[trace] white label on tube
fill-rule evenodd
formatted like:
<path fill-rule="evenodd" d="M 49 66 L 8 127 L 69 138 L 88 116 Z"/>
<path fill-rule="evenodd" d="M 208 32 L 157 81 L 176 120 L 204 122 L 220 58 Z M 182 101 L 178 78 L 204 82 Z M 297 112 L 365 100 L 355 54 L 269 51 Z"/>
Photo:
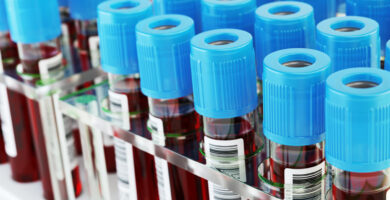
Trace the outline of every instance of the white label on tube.
<path fill-rule="evenodd" d="M 10 105 L 9 102 L 7 90 L 6 86 L 4 84 L 0 84 L 0 110 L 1 126 L 5 143 L 5 149 L 8 156 L 12 157 L 16 157 L 17 155 L 17 151 L 16 147 L 15 138 L 12 120 L 11 113 L 9 105 Z"/>
<path fill-rule="evenodd" d="M 390 200 L 390 190 L 388 190 L 386 196 L 386 200 Z"/>
<path fill-rule="evenodd" d="M 126 130 L 130 130 L 130 117 L 129 110 L 128 99 L 126 95 L 113 92 L 109 89 L 109 100 L 110 110 L 113 114 L 113 117 L 118 116 L 117 120 L 119 120 L 119 123 L 120 127 Z"/>
<path fill-rule="evenodd" d="M 124 141 L 118 138 L 114 138 L 115 146 L 115 155 L 117 171 L 118 180 L 119 196 L 119 200 L 137 199 L 137 194 L 136 185 L 135 172 L 134 163 L 133 148 L 131 144 Z"/>
<path fill-rule="evenodd" d="M 55 173 L 58 180 L 62 180 L 65 178 L 64 171 L 61 159 L 62 159 L 58 137 L 57 133 L 57 129 L 55 119 L 55 115 L 53 106 L 52 97 L 48 96 L 41 100 L 40 99 L 39 106 L 42 126 L 43 128 L 43 134 L 45 138 L 47 155 L 49 160 L 52 160 Z"/>
<path fill-rule="evenodd" d="M 100 58 L 99 41 L 99 37 L 97 36 L 92 36 L 94 37 L 90 37 L 88 43 L 89 41 L 89 45 L 91 56 L 91 63 L 93 68 L 96 68 L 100 66 Z"/>
<path fill-rule="evenodd" d="M 206 160 L 207 165 L 216 169 L 240 181 L 245 182 L 246 180 L 245 158 L 244 143 L 243 139 L 227 140 L 215 140 L 208 137 L 204 137 L 205 148 Z M 210 200 L 219 200 L 244 199 L 239 195 L 231 191 L 213 183 L 209 183 L 209 194 Z"/>
<path fill-rule="evenodd" d="M 60 53 L 55 56 L 50 58 L 40 60 L 38 64 L 40 72 L 40 75 L 42 80 L 46 80 L 50 78 L 58 79 L 64 76 L 64 72 L 62 71 L 63 72 L 60 71 L 56 72 L 58 70 L 62 67 L 62 61 L 63 57 L 62 53 Z M 55 72 L 56 74 L 51 74 Z"/>
<path fill-rule="evenodd" d="M 0 73 L 3 73 L 4 71 L 3 62 L 1 52 L 0 53 Z"/>
<path fill-rule="evenodd" d="M 114 146 L 114 137 L 111 133 L 111 135 L 107 134 L 103 134 L 103 143 L 105 147 L 110 147 Z"/>
<path fill-rule="evenodd" d="M 64 115 L 63 116 L 63 120 L 65 129 L 67 146 L 68 155 L 69 155 L 70 166 L 72 170 L 77 167 L 78 164 L 77 159 L 77 154 L 75 144 L 75 137 L 74 139 L 73 129 L 75 121 L 74 121 L 70 118 Z"/>
<path fill-rule="evenodd" d="M 311 168 L 297 169 L 285 168 L 285 187 L 284 191 L 286 200 L 301 199 L 313 199 L 317 200 L 325 199 L 325 185 L 323 176 L 325 175 L 325 161 L 320 164 Z"/>
<path fill-rule="evenodd" d="M 156 157 L 155 158 L 155 164 L 157 176 L 158 186 L 159 196 L 160 200 L 170 200 L 172 199 L 171 194 L 170 179 L 169 172 L 169 167 L 167 161 L 163 159 Z M 165 146 L 165 138 L 166 140 L 164 133 L 163 121 L 162 120 L 151 115 L 149 115 L 148 126 L 149 129 L 152 134 L 152 139 L 154 143 L 161 146 Z"/>

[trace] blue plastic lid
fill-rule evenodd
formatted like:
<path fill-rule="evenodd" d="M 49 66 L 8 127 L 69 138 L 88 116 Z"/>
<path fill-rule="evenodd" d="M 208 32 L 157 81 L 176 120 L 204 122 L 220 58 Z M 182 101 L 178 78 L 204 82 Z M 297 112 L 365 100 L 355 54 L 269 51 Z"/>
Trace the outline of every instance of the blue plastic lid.
<path fill-rule="evenodd" d="M 8 29 L 8 24 L 7 19 L 5 7 L 5 2 L 4 0 L 0 0 L 0 32 L 4 31 L 8 31 L 9 27 Z"/>
<path fill-rule="evenodd" d="M 127 75 L 133 74 L 139 72 L 136 45 L 135 27 L 138 22 L 152 15 L 152 6 L 149 1 L 139 0 L 110 0 L 100 4 L 98 8 L 98 29 L 100 42 L 101 62 L 103 70 L 109 73 Z"/>
<path fill-rule="evenodd" d="M 256 0 L 232 0 L 228 1 L 214 0 L 202 0 L 202 18 L 202 30 L 204 31 L 216 29 L 227 28 L 232 28 L 244 30 L 252 34 L 253 36 L 253 27 L 255 15 L 256 4 Z"/>
<path fill-rule="evenodd" d="M 390 71 L 390 39 L 388 42 L 387 40 L 386 49 L 385 64 L 385 70 Z"/>
<path fill-rule="evenodd" d="M 378 23 L 371 19 L 363 17 L 348 16 L 346 17 L 341 17 L 331 18 L 323 21 L 317 25 L 317 38 L 316 45 L 318 49 L 328 54 L 332 60 L 332 68 L 334 72 L 347 68 L 360 67 L 369 67 L 380 68 L 380 46 L 379 27 Z"/>
<path fill-rule="evenodd" d="M 328 55 L 316 50 L 299 48 L 280 50 L 270 54 L 264 59 L 263 90 L 263 98 L 264 116 L 263 127 L 265 136 L 272 141 L 280 144 L 292 146 L 302 146 L 314 144 L 321 142 L 325 137 L 324 105 L 325 93 L 325 84 L 326 78 L 331 74 L 331 61 Z"/>
<path fill-rule="evenodd" d="M 39 0 L 5 0 L 8 17 L 9 26 L 12 40 L 19 43 L 29 44 L 32 43 L 44 42 L 53 39 L 57 37 L 61 34 L 61 25 L 57 1 Z"/>
<path fill-rule="evenodd" d="M 200 6 L 200 0 L 154 0 L 153 3 L 154 11 L 155 15 L 172 14 L 178 14 L 185 15 L 190 17 L 194 20 L 196 32 L 200 32 L 201 31 Z"/>
<path fill-rule="evenodd" d="M 70 13 L 72 18 L 78 20 L 94 20 L 98 17 L 97 16 L 98 5 L 107 0 L 69 0 L 68 4 L 69 6 Z"/>
<path fill-rule="evenodd" d="M 258 69 L 257 70 L 259 77 L 262 77 L 263 65 L 263 60 L 268 54 L 278 50 L 290 48 L 315 48 L 315 24 L 314 20 L 313 9 L 309 4 L 292 1 L 287 1 L 285 2 L 276 2 L 263 5 L 256 10 L 255 33 L 256 56 Z"/>
<path fill-rule="evenodd" d="M 390 39 L 387 43 L 386 48 L 385 64 L 385 69 L 389 71 L 390 71 Z"/>
<path fill-rule="evenodd" d="M 336 0 L 298 0 L 296 1 L 307 3 L 311 5 L 314 9 L 314 11 L 315 19 L 316 23 L 320 23 L 321 21 L 331 17 L 335 17 L 336 15 L 337 8 L 336 4 Z"/>
<path fill-rule="evenodd" d="M 242 116 L 254 110 L 258 104 L 258 99 L 256 90 L 256 73 L 254 49 L 251 35 L 247 32 L 236 29 L 218 29 L 197 34 L 191 41 L 191 68 L 195 108 L 197 112 L 204 116 L 212 118 L 232 118 Z"/>
<path fill-rule="evenodd" d="M 260 6 L 266 3 L 273 2 L 273 0 L 256 0 L 257 2 L 257 6 Z"/>
<path fill-rule="evenodd" d="M 331 75 L 327 81 L 326 94 L 326 144 L 325 148 L 327 161 L 332 165 L 340 169 L 352 172 L 373 172 L 383 170 L 390 167 L 390 122 L 389 118 L 390 108 L 390 72 L 373 68 L 352 68 L 337 72 Z"/>
<path fill-rule="evenodd" d="M 347 5 L 346 8 L 347 15 L 351 15 L 362 16 L 370 18 L 378 22 L 380 26 L 380 35 L 382 43 L 381 43 L 383 53 L 387 42 L 390 38 L 390 0 L 346 0 Z"/>
<path fill-rule="evenodd" d="M 141 91 L 147 96 L 156 99 L 173 99 L 183 97 L 192 94 L 191 70 L 190 63 L 190 40 L 195 35 L 194 24 L 193 20 L 189 17 L 182 15 L 161 15 L 146 19 L 138 23 L 136 27 L 137 44 L 137 48 L 141 82 Z"/>
<path fill-rule="evenodd" d="M 68 7 L 68 0 L 58 0 L 59 7 Z"/>

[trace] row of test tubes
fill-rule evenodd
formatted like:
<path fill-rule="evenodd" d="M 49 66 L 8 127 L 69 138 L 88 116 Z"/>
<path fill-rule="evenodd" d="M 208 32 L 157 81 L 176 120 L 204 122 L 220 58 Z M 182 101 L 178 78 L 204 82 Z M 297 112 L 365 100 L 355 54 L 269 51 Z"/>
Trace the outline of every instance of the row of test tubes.
<path fill-rule="evenodd" d="M 386 40 L 390 39 L 388 1 L 362 1 L 346 0 L 346 17 L 335 17 L 338 8 L 335 1 L 286 1 L 266 2 L 250 0 L 155 1 L 133 0 L 75 0 L 55 2 L 18 0 L 0 0 L 0 40 L 3 71 L 14 69 L 26 83 L 36 85 L 53 83 L 65 76 L 68 70 L 79 72 L 100 67 L 107 73 L 110 88 L 108 94 L 108 108 L 116 120 L 112 123 L 119 128 L 136 132 L 158 144 L 164 146 L 205 164 L 240 181 L 259 188 L 274 197 L 282 199 L 390 199 L 389 161 L 390 85 L 390 73 L 379 68 L 390 69 L 390 63 L 385 61 Z M 152 156 L 116 137 L 103 137 L 106 171 L 118 173 L 119 199 L 247 199 L 233 191 L 203 179 L 160 158 Z M 53 123 L 51 102 L 37 102 L 1 85 L 1 116 L 6 155 L 3 162 L 10 161 L 13 179 L 20 182 L 30 182 L 41 178 L 46 199 L 57 199 L 55 193 L 66 199 L 65 188 L 61 188 L 64 174 L 51 172 L 46 151 L 57 148 L 58 142 L 43 134 L 41 123 Z M 74 120 L 64 116 L 67 143 L 70 150 L 69 160 L 74 196 L 80 196 L 82 189 L 79 166 L 75 158 L 82 153 L 79 128 Z M 60 192 L 53 191 L 53 182 L 58 182 Z M 95 84 L 86 83 L 75 90 Z M 75 67 L 64 70 L 66 65 Z M 200 143 L 201 151 L 196 151 Z"/>

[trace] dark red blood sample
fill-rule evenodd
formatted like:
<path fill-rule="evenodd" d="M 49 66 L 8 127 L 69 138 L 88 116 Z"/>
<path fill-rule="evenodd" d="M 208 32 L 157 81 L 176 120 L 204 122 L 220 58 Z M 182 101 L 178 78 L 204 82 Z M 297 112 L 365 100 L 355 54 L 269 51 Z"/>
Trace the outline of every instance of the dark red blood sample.
<path fill-rule="evenodd" d="M 40 48 L 40 55 L 42 55 L 42 58 L 40 59 L 36 59 L 30 60 L 22 59 L 21 61 L 23 65 L 23 72 L 29 74 L 38 74 L 40 73 L 39 68 L 39 62 L 41 59 L 45 59 L 53 57 L 59 54 L 61 52 L 55 47 L 42 44 Z"/>
<path fill-rule="evenodd" d="M 390 194 L 387 194 L 390 188 L 388 187 L 383 187 L 384 184 L 389 184 L 387 182 L 388 176 L 382 172 L 364 173 L 342 172 L 341 178 L 342 176 L 346 180 L 338 180 L 340 184 L 346 186 L 344 187 L 350 189 L 341 189 L 337 187 L 333 183 L 332 190 L 332 194 L 333 200 L 384 200 L 388 198 Z"/>
<path fill-rule="evenodd" d="M 199 151 L 199 146 L 202 136 L 201 125 L 202 127 L 201 117 L 193 110 L 193 102 L 186 98 L 178 98 L 180 99 L 166 100 L 152 99 L 152 103 L 153 109 L 151 113 L 154 117 L 159 118 L 163 123 L 164 133 L 166 137 L 164 146 L 183 155 L 197 161 L 204 161 Z M 208 192 L 207 181 L 183 169 L 169 163 L 168 164 L 169 177 L 172 199 L 208 199 Z M 168 116 L 173 112 L 177 113 L 177 115 Z"/>
<path fill-rule="evenodd" d="M 106 164 L 107 172 L 112 173 L 116 172 L 116 168 L 115 155 L 115 150 L 114 146 L 104 146 L 104 150 L 105 160 Z"/>
<path fill-rule="evenodd" d="M 6 37 L 8 38 L 9 42 L 7 46 L 3 47 L 0 48 L 3 66 L 4 70 L 10 70 L 15 69 L 16 65 L 20 62 L 16 44 L 11 41 L 10 39 L 10 35 L 8 34 Z"/>
<path fill-rule="evenodd" d="M 318 165 L 325 161 L 323 150 L 314 145 L 298 147 L 296 146 L 289 146 L 279 145 L 274 151 L 276 152 L 272 155 L 276 155 L 276 158 L 271 157 L 269 161 L 269 166 L 264 166 L 263 177 L 275 183 L 280 184 L 285 184 L 285 168 L 294 169 L 301 169 L 310 168 Z M 280 198 L 284 198 L 284 189 L 277 191 L 272 191 L 271 194 Z M 291 156 L 291 152 L 296 152 L 295 156 Z"/>
<path fill-rule="evenodd" d="M 77 155 L 81 155 L 82 153 L 81 140 L 80 136 L 80 132 L 78 128 L 76 129 L 71 130 L 73 131 L 73 135 L 75 140 L 75 146 L 77 154 Z"/>
<path fill-rule="evenodd" d="M 29 105 L 30 115 L 33 127 L 34 141 L 37 147 L 36 149 L 40 168 L 40 172 L 44 172 L 41 174 L 41 178 L 44 190 L 44 197 L 47 199 L 54 199 L 54 196 L 52 188 L 51 179 L 51 175 L 55 176 L 55 174 L 51 174 L 49 169 L 48 160 L 45 141 L 42 124 L 42 120 L 38 101 L 31 100 L 29 99 L 28 103 Z M 75 167 L 71 172 L 72 176 L 72 180 L 74 185 L 75 193 L 76 197 L 81 194 L 82 185 L 78 167 Z M 59 181 L 61 186 L 65 186 L 65 179 Z M 63 190 L 66 190 L 66 188 L 60 188 Z M 64 191 L 60 193 L 65 193 Z M 54 134 L 56 133 L 51 133 Z"/>
<path fill-rule="evenodd" d="M 17 152 L 17 157 L 9 157 L 12 173 L 13 179 L 19 182 L 30 182 L 35 181 L 39 179 L 38 165 L 34 146 L 32 133 L 32 129 L 30 125 L 30 120 L 28 110 L 27 98 L 23 95 L 8 89 L 7 88 L 8 97 L 10 104 L 11 117 L 12 119 L 14 133 Z"/>
<path fill-rule="evenodd" d="M 5 145 L 3 135 L 1 128 L 1 122 L 0 125 L 0 164 L 8 162 L 8 158 L 5 150 Z"/>

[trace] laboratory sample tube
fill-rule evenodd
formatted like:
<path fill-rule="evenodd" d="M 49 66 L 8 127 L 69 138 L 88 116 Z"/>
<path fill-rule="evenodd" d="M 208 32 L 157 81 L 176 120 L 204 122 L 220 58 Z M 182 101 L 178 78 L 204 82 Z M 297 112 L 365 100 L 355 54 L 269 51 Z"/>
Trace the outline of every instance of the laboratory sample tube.
<path fill-rule="evenodd" d="M 268 145 L 269 158 L 259 165 L 259 176 L 263 183 L 262 188 L 277 198 L 288 199 L 325 199 L 325 187 L 326 169 L 324 153 L 325 123 L 324 119 L 325 81 L 331 71 L 330 65 L 331 63 L 329 56 L 317 50 L 298 48 L 289 49 L 280 50 L 270 54 L 265 58 L 264 65 L 263 81 L 264 85 L 264 119 L 263 126 Z"/>
<path fill-rule="evenodd" d="M 240 181 L 253 186 L 258 186 L 257 166 L 260 162 L 261 158 L 265 156 L 264 140 L 258 128 L 258 113 L 257 115 L 258 99 L 256 89 L 256 72 L 253 43 L 251 33 L 236 29 L 218 29 L 197 34 L 191 41 L 191 67 L 195 108 L 198 113 L 203 116 L 204 132 L 203 144 L 202 152 L 205 156 L 207 165 Z M 219 185 L 209 182 L 209 198 L 213 200 L 216 199 L 239 199 L 243 198 L 238 194 Z"/>
<path fill-rule="evenodd" d="M 136 28 L 138 61 L 139 61 L 141 84 L 141 90 L 148 97 L 149 103 L 149 111 L 148 129 L 152 136 L 152 140 L 157 144 L 173 150 L 194 160 L 199 161 L 202 157 L 198 151 L 202 130 L 202 124 L 200 115 L 195 111 L 193 103 L 192 90 L 190 58 L 190 40 L 195 35 L 194 25 L 194 21 L 189 17 L 182 15 L 162 15 L 160 16 L 152 17 L 139 22 Z M 189 199 L 208 199 L 207 186 L 207 182 L 185 170 L 169 163 L 163 159 L 155 157 L 155 162 L 158 185 L 159 199 Z"/>
<path fill-rule="evenodd" d="M 325 154 L 327 162 L 332 167 L 332 190 L 328 192 L 329 199 L 338 200 L 352 199 L 357 200 L 379 199 L 384 200 L 390 198 L 390 155 L 389 146 L 390 142 L 389 131 L 390 122 L 389 117 L 390 106 L 389 102 L 390 94 L 390 72 L 379 69 L 371 68 L 353 68 L 340 71 L 333 74 L 329 77 L 326 83 L 326 103 L 325 107 L 326 135 L 326 139 Z"/>
<path fill-rule="evenodd" d="M 336 3 L 337 0 L 325 0 L 327 1 L 321 0 L 296 0 L 299 2 L 303 2 L 309 4 L 313 7 L 314 11 L 315 21 L 317 24 L 321 22 L 321 21 L 331 17 L 335 17 L 336 15 L 337 8 Z M 287 0 L 281 0 L 284 1 L 289 1 Z"/>
<path fill-rule="evenodd" d="M 201 0 L 201 9 L 202 31 L 206 31 L 215 29 L 228 28 L 232 28 L 244 30 L 252 34 L 253 36 L 254 22 L 255 18 L 256 0 L 232 0 L 228 1 L 214 0 Z"/>
<path fill-rule="evenodd" d="M 385 60 L 384 69 L 390 71 L 390 39 L 387 43 L 386 48 L 386 53 Z"/>
<path fill-rule="evenodd" d="M 137 0 L 114 0 L 101 3 L 98 7 L 98 23 L 101 51 L 101 61 L 102 67 L 108 74 L 110 88 L 108 93 L 109 109 L 112 114 L 115 126 L 130 131 L 145 137 L 149 135 L 146 128 L 146 121 L 149 113 L 147 97 L 141 93 L 136 45 L 136 39 L 135 26 L 139 21 L 152 15 L 152 6 L 149 1 Z M 158 199 L 158 191 L 153 156 L 138 149 L 116 136 L 115 141 L 115 157 L 117 170 L 119 194 L 120 199 Z"/>
<path fill-rule="evenodd" d="M 52 83 L 64 77 L 66 67 L 63 66 L 64 61 L 60 46 L 59 37 L 61 33 L 60 20 L 57 1 L 52 1 L 48 2 L 44 0 L 33 1 L 25 0 L 6 0 L 7 10 L 12 39 L 17 42 L 19 55 L 21 60 L 21 66 L 16 68 L 21 77 L 26 83 L 35 86 L 39 86 Z M 38 100 L 27 99 L 28 107 L 32 128 L 34 144 L 36 148 L 42 182 L 44 190 L 44 195 L 46 199 L 52 199 L 59 193 L 54 194 L 53 189 L 53 181 L 57 181 L 61 191 L 61 196 L 65 198 L 66 186 L 59 147 L 57 129 L 55 125 L 55 111 L 52 97 L 49 96 Z M 70 162 L 74 190 L 76 196 L 80 195 L 82 187 L 79 172 L 79 168 L 72 150 L 69 153 L 70 160 L 64 162 Z M 66 130 L 69 148 L 74 148 L 72 131 Z"/>
<path fill-rule="evenodd" d="M 100 55 L 99 50 L 99 40 L 97 26 L 97 7 L 100 3 L 106 0 L 69 0 L 68 3 L 71 17 L 75 20 L 76 31 L 77 37 L 77 41 L 76 45 L 78 50 L 80 63 L 81 71 L 88 71 L 94 67 L 98 67 Z"/>
<path fill-rule="evenodd" d="M 332 71 L 335 72 L 343 69 L 357 67 L 369 67 L 380 68 L 380 48 L 379 27 L 378 23 L 371 19 L 363 17 L 348 16 L 346 17 L 338 17 L 327 19 L 318 24 L 317 27 L 316 48 L 321 51 L 329 55 L 332 60 Z"/>
<path fill-rule="evenodd" d="M 178 14 L 185 15 L 190 17 L 194 20 L 195 26 L 195 31 L 197 32 L 201 32 L 201 1 L 199 0 L 154 0 L 153 3 L 154 13 L 155 15 L 172 14 Z"/>

